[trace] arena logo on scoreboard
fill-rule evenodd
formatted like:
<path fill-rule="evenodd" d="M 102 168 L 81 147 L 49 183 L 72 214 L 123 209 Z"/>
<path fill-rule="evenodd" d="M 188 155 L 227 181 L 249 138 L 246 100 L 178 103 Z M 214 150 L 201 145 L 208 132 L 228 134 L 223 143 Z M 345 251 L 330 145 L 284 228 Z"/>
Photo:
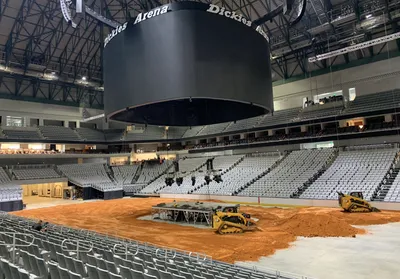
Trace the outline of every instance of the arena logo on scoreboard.
<path fill-rule="evenodd" d="M 247 26 L 251 27 L 252 26 L 252 22 L 251 21 L 246 19 L 243 15 L 237 14 L 234 12 L 227 10 L 223 7 L 219 7 L 219 6 L 213 4 L 209 4 L 209 9 L 208 7 L 207 12 L 220 15 L 235 20 L 244 24 Z M 262 35 L 268 42 L 270 40 L 269 39 L 267 35 L 262 29 L 260 26 L 256 26 L 256 31 Z"/>
<path fill-rule="evenodd" d="M 142 13 L 138 14 L 134 23 L 135 24 L 160 15 L 163 14 L 167 13 L 169 8 L 169 5 L 165 5 L 158 8 L 157 8 L 145 13 Z"/>
<path fill-rule="evenodd" d="M 127 22 L 113 30 L 106 38 L 104 42 L 104 47 L 116 36 L 120 33 L 124 31 L 127 27 L 128 23 Z"/>

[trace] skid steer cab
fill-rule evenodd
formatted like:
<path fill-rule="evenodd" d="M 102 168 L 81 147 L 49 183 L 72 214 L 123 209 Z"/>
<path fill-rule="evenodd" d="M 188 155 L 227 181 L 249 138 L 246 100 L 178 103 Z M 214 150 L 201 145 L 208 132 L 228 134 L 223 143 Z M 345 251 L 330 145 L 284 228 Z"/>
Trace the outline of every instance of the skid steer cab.
<path fill-rule="evenodd" d="M 217 233 L 222 234 L 231 234 L 242 233 L 248 231 L 253 231 L 258 229 L 255 222 L 249 214 L 237 212 L 229 212 L 223 211 L 216 209 L 213 215 L 213 228 Z"/>
<path fill-rule="evenodd" d="M 350 192 L 349 194 L 345 194 L 341 192 L 337 192 L 338 194 L 338 198 L 339 206 L 341 206 L 345 212 L 349 212 L 353 213 L 358 212 L 380 212 L 380 210 L 374 207 L 368 202 L 364 200 L 363 193 L 361 192 Z"/>

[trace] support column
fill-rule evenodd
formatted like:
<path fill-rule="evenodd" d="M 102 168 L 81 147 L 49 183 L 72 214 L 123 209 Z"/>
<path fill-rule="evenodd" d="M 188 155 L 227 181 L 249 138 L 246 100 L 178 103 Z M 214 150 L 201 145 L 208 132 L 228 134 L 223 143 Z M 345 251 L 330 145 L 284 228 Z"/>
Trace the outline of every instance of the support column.
<path fill-rule="evenodd" d="M 307 132 L 307 126 L 303 125 L 301 127 L 301 132 Z"/>
<path fill-rule="evenodd" d="M 275 130 L 268 130 L 268 136 L 271 136 L 275 135 Z"/>
<path fill-rule="evenodd" d="M 393 115 L 391 114 L 387 114 L 383 117 L 385 117 L 385 122 L 392 122 L 393 120 Z"/>
<path fill-rule="evenodd" d="M 64 121 L 64 127 L 69 127 L 69 121 Z"/>
<path fill-rule="evenodd" d="M 40 118 L 39 119 L 39 126 L 44 126 L 44 119 Z"/>

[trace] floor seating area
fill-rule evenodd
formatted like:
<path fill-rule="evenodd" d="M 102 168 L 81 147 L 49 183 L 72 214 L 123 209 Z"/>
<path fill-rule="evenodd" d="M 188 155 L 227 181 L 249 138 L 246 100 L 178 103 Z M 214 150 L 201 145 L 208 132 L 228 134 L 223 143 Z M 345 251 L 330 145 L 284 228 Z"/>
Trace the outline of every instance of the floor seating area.
<path fill-rule="evenodd" d="M 301 150 L 293 151 L 273 169 L 269 173 L 253 183 L 238 195 L 243 196 L 258 196 L 273 197 L 288 198 L 308 181 L 320 172 L 327 163 L 329 159 L 333 157 L 334 149 L 313 149 L 309 150 Z"/>
<path fill-rule="evenodd" d="M 51 225 L 46 233 L 38 232 L 29 229 L 35 221 L 5 214 L 0 217 L 2 222 L 0 229 L 0 244 L 6 244 L 0 246 L 0 278 L 9 279 L 27 279 L 31 278 L 54 279 L 80 279 L 84 278 L 99 279 L 245 279 L 275 279 L 277 272 L 271 270 L 271 274 L 230 264 L 214 261 L 209 257 L 179 250 L 174 257 L 162 248 L 145 243 L 137 243 L 124 239 L 103 235 L 93 232 Z M 16 249 L 12 247 L 13 240 L 10 233 L 16 233 Z M 24 235 L 26 233 L 32 234 L 34 238 Z M 79 242 L 80 251 L 76 251 Z M 12 257 L 15 249 L 15 258 Z M 296 277 L 284 277 L 290 279 Z"/>
<path fill-rule="evenodd" d="M 364 150 L 352 149 L 339 152 L 338 156 L 331 166 L 310 186 L 309 186 L 299 198 L 314 199 L 337 199 L 337 195 L 336 191 L 347 193 L 354 191 L 362 191 L 365 199 L 370 200 L 376 188 L 377 188 L 392 165 L 397 152 L 397 148 L 380 148 L 377 145 L 376 149 L 368 149 Z"/>
<path fill-rule="evenodd" d="M 277 152 L 262 154 L 251 154 L 245 157 L 229 171 L 222 175 L 222 182 L 218 183 L 215 180 L 194 191 L 193 194 L 204 194 L 227 195 L 232 195 L 247 184 L 259 176 L 263 175 L 270 168 L 281 158 L 280 154 Z"/>

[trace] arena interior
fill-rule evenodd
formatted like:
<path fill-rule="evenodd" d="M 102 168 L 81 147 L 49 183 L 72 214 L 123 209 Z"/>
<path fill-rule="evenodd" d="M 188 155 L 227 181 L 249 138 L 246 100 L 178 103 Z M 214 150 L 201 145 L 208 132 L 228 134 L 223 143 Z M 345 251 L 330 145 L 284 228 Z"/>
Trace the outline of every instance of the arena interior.
<path fill-rule="evenodd" d="M 77 279 L 81 278 L 100 279 L 306 279 L 395 279 L 400 273 L 400 108 L 400 2 L 396 0 L 255 0 L 199 1 L 129 0 L 0 0 L 0 279 Z"/>

